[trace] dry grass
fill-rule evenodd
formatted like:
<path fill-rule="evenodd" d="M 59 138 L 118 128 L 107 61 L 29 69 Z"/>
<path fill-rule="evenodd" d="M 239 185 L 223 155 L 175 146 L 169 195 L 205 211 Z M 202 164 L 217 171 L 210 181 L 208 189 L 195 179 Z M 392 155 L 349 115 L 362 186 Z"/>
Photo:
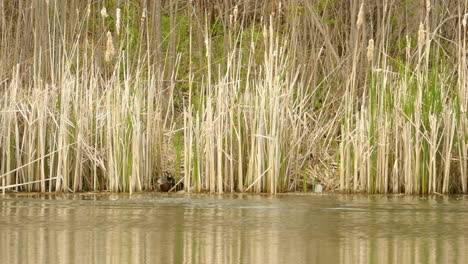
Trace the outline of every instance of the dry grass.
<path fill-rule="evenodd" d="M 235 192 L 265 192 L 306 191 L 320 183 L 328 190 L 379 193 L 467 193 L 468 128 L 466 110 L 468 106 L 467 19 L 468 7 L 464 1 L 437 1 L 396 3 L 368 1 L 289 0 L 264 2 L 260 1 L 142 1 L 131 0 L 90 3 L 83 1 L 34 1 L 32 8 L 22 1 L 4 0 L 0 4 L 0 187 L 20 191 L 67 191 L 101 190 L 132 192 L 153 189 L 157 178 L 171 174 L 184 184 L 186 191 Z"/>

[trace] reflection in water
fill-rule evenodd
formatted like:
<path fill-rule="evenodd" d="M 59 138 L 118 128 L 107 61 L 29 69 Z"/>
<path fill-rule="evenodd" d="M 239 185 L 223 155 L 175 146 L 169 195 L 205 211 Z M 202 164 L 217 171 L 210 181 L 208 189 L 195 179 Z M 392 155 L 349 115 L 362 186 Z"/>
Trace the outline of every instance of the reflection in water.
<path fill-rule="evenodd" d="M 0 256 L 3 263 L 319 263 L 468 263 L 468 199 L 464 197 L 452 198 L 435 197 L 426 199 L 416 197 L 392 196 L 291 195 L 270 196 L 252 195 L 235 195 L 229 196 L 199 195 L 182 196 L 176 195 L 94 195 L 78 194 L 74 195 L 8 195 L 0 199 Z"/>

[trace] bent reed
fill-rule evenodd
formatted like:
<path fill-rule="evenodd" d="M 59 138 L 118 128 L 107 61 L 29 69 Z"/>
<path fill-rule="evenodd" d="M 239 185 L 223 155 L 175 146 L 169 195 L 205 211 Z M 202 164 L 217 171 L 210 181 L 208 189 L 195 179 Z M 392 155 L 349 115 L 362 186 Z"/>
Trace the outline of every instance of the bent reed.
<path fill-rule="evenodd" d="M 468 193 L 468 62 L 468 6 L 466 1 L 418 1 L 252 0 L 180 1 L 176 0 L 36 1 L 2 0 L 0 8 L 0 190 L 7 191 L 73 192 L 88 191 L 136 192 L 154 189 L 158 178 L 171 175 L 189 192 L 266 192 L 309 191 L 318 183 L 329 191 L 422 194 Z"/>

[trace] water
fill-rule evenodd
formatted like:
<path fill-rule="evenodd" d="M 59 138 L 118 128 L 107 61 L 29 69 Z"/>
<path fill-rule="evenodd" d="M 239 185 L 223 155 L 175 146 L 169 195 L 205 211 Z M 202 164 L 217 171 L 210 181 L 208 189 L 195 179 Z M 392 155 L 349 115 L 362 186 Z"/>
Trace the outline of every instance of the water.
<path fill-rule="evenodd" d="M 339 195 L 281 195 L 277 196 L 249 195 L 167 195 L 144 194 L 131 196 L 108 194 L 42 195 L 0 195 L 0 263 L 215 263 L 468 263 L 468 197 L 430 197 Z"/>

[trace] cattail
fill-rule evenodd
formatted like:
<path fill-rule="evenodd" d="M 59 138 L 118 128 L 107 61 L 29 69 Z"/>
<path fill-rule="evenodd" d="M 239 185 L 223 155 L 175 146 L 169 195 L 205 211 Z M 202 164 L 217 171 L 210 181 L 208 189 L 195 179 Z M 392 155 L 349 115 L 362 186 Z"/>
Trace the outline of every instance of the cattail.
<path fill-rule="evenodd" d="M 107 18 L 108 16 L 108 15 L 107 11 L 105 7 L 102 8 L 100 14 L 101 12 L 101 17 L 103 18 Z"/>
<path fill-rule="evenodd" d="M 424 45 L 425 41 L 425 32 L 423 23 L 421 22 L 419 26 L 418 37 L 418 47 L 420 47 L 420 48 Z"/>
<path fill-rule="evenodd" d="M 121 19 L 121 11 L 118 7 L 116 10 L 116 31 L 117 35 L 120 35 L 120 31 Z"/>
<path fill-rule="evenodd" d="M 146 10 L 148 9 L 144 8 L 142 11 L 142 14 L 140 20 L 140 21 L 142 25 L 145 21 L 146 17 Z"/>
<path fill-rule="evenodd" d="M 374 49 L 374 41 L 373 39 L 369 39 L 367 50 L 367 59 L 370 63 L 373 59 Z"/>
<path fill-rule="evenodd" d="M 105 56 L 105 60 L 106 62 L 110 62 L 115 54 L 115 51 L 113 41 L 112 34 L 109 30 L 107 33 L 107 42 Z"/>
<path fill-rule="evenodd" d="M 238 6 L 236 5 L 234 9 L 233 14 L 234 23 L 236 23 L 238 15 Z"/>
<path fill-rule="evenodd" d="M 426 0 L 426 11 L 429 12 L 431 8 L 431 4 L 430 0 Z"/>
<path fill-rule="evenodd" d="M 407 34 L 406 36 L 406 54 L 407 58 L 409 58 L 411 53 L 411 40 L 409 36 Z"/>
<path fill-rule="evenodd" d="M 364 21 L 364 3 L 362 3 L 359 10 L 357 21 L 357 26 L 359 29 L 362 25 Z"/>
<path fill-rule="evenodd" d="M 467 26 L 468 14 L 468 13 L 464 15 L 462 22 L 463 27 L 466 27 Z"/>

